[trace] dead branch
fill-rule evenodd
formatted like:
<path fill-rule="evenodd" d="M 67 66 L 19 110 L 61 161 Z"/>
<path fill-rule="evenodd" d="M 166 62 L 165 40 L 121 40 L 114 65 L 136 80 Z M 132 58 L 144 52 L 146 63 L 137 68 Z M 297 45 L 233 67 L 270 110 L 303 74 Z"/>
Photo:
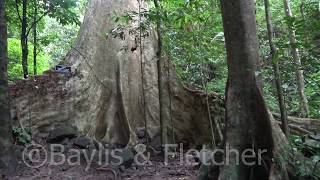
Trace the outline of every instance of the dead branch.
<path fill-rule="evenodd" d="M 304 134 L 313 135 L 314 133 L 307 130 L 298 126 L 293 124 L 290 124 L 288 125 L 290 129 L 294 130 L 302 134 Z M 277 121 L 277 122 L 280 126 L 282 123 L 283 122 Z"/>
<path fill-rule="evenodd" d="M 289 127 L 290 125 L 291 127 L 291 128 L 300 132 L 302 132 L 305 134 L 309 134 L 309 133 L 313 134 L 319 132 L 320 132 L 320 121 L 319 119 L 303 118 L 288 116 Z M 278 121 L 280 121 L 280 114 L 276 113 L 273 112 L 272 114 L 274 118 Z"/>

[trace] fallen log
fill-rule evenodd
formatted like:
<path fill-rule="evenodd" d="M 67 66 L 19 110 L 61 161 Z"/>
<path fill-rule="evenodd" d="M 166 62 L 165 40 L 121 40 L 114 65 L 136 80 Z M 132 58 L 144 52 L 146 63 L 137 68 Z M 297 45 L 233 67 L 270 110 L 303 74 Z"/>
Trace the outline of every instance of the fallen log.
<path fill-rule="evenodd" d="M 295 132 L 292 134 L 303 135 L 314 135 L 314 133 L 307 130 L 296 125 L 292 124 L 288 124 L 289 127 L 291 132 Z M 283 123 L 279 121 L 275 121 L 278 122 L 276 123 L 280 125 Z"/>
<path fill-rule="evenodd" d="M 319 178 L 318 174 L 320 174 L 320 170 L 319 168 L 315 168 L 317 164 L 318 163 L 313 162 L 310 158 L 305 157 L 301 152 L 297 151 L 293 151 L 291 146 L 288 140 L 282 132 L 279 126 L 277 125 L 280 123 L 275 120 L 276 116 L 272 112 L 273 116 L 272 124 L 273 130 L 273 135 L 275 144 L 274 147 L 275 147 L 274 154 L 275 158 L 277 161 L 280 168 L 283 168 L 284 172 L 286 171 L 290 177 L 290 179 L 306 178 L 310 178 L 310 176 L 312 176 L 316 178 Z M 299 168 L 304 167 L 304 173 L 303 178 L 302 176 L 298 174 Z M 301 165 L 301 162 L 303 162 L 303 165 Z M 279 118 L 280 116 L 276 117 Z M 283 176 L 282 179 L 284 179 Z M 289 122 L 290 124 L 290 119 Z"/>
<path fill-rule="evenodd" d="M 303 118 L 288 116 L 288 119 L 289 127 L 294 130 L 301 132 L 305 132 L 303 133 L 308 134 L 310 133 L 312 134 L 319 133 L 320 131 L 320 121 L 319 119 Z M 274 117 L 278 122 L 282 120 L 280 120 L 281 115 L 273 112 L 272 114 Z M 280 123 L 281 125 L 281 122 Z"/>

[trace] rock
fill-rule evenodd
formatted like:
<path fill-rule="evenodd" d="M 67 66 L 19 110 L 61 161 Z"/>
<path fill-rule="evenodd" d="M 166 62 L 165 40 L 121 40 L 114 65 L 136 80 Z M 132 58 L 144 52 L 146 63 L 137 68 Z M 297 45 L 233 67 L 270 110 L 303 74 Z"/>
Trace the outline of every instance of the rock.
<path fill-rule="evenodd" d="M 50 153 L 65 152 L 66 150 L 65 146 L 64 146 L 60 144 L 48 144 L 48 149 Z"/>
<path fill-rule="evenodd" d="M 70 141 L 69 138 L 64 139 L 61 143 L 63 145 L 69 145 Z"/>
<path fill-rule="evenodd" d="M 15 156 L 14 158 L 14 152 L 10 151 L 6 151 L 8 152 L 1 152 L 3 156 L 0 159 L 0 176 L 3 175 L 9 175 L 14 173 L 18 165 L 18 161 L 17 160 Z M 4 151 L 2 148 L 1 151 Z M 5 177 L 4 179 L 6 179 Z"/>
<path fill-rule="evenodd" d="M 202 164 L 206 164 L 210 163 L 213 159 L 214 158 L 213 155 L 213 151 L 209 150 L 202 150 L 201 152 L 200 150 L 200 155 L 199 160 Z"/>
<path fill-rule="evenodd" d="M 64 139 L 69 138 L 74 138 L 76 137 L 78 133 L 77 128 L 71 125 L 57 125 L 59 126 L 55 126 L 53 130 L 49 132 L 49 136 L 47 142 L 52 143 L 59 143 L 63 141 Z"/>
<path fill-rule="evenodd" d="M 219 163 L 223 161 L 223 153 L 217 152 L 214 153 L 212 150 L 208 149 L 202 149 L 200 152 L 200 156 L 198 160 L 202 165 L 200 166 L 199 173 L 197 177 L 197 180 L 206 180 L 217 179 L 217 178 L 219 175 L 219 166 L 210 165 L 208 164 L 212 164 L 213 159 L 215 163 L 216 162 L 220 162 Z"/>
<path fill-rule="evenodd" d="M 63 179 L 68 180 L 76 180 L 76 177 L 67 175 L 63 177 L 65 178 Z"/>
<path fill-rule="evenodd" d="M 206 166 L 205 167 L 204 165 L 200 167 L 199 171 L 199 175 L 197 176 L 197 180 L 210 180 L 209 177 L 209 171 L 210 167 Z"/>
<path fill-rule="evenodd" d="M 122 157 L 123 161 L 123 162 L 124 163 L 120 164 L 126 168 L 128 168 L 133 164 L 134 160 L 134 155 L 132 151 L 128 149 L 124 149 L 120 155 Z"/>
<path fill-rule="evenodd" d="M 130 168 L 134 161 L 134 154 L 131 150 L 127 149 L 123 149 L 122 151 L 114 153 L 118 156 L 121 157 L 122 161 L 122 164 L 121 162 L 120 167 L 122 166 L 126 168 L 126 169 Z M 111 164 L 116 163 L 120 162 L 119 161 L 118 159 L 111 159 Z"/>
<path fill-rule="evenodd" d="M 87 149 L 82 149 L 80 150 L 80 154 L 81 162 L 85 164 L 87 164 L 90 159 L 92 159 L 92 162 L 95 163 L 103 163 L 103 160 L 99 158 L 99 149 L 95 149 L 97 148 L 92 144 L 90 144 Z"/>
<path fill-rule="evenodd" d="M 306 139 L 303 145 L 307 147 L 304 147 L 302 151 L 304 155 L 305 156 L 309 158 L 315 155 L 315 152 L 319 152 L 320 150 L 320 142 L 312 139 Z"/>
<path fill-rule="evenodd" d="M 172 176 L 176 175 L 176 171 L 174 170 L 170 170 L 168 174 L 171 176 Z"/>
<path fill-rule="evenodd" d="M 315 140 L 309 139 L 305 141 L 304 145 L 311 147 L 311 148 L 320 149 L 320 142 Z"/>
<path fill-rule="evenodd" d="M 145 144 L 146 146 L 146 144 L 151 142 L 151 140 L 149 137 L 148 139 L 144 138 L 140 138 L 138 141 L 138 144 Z"/>
<path fill-rule="evenodd" d="M 155 136 L 155 137 L 151 139 L 150 146 L 152 146 L 155 150 L 160 151 L 161 151 L 162 147 L 161 143 L 161 139 L 160 135 L 159 135 Z"/>
<path fill-rule="evenodd" d="M 208 180 L 217 179 L 217 178 L 219 175 L 219 167 L 208 166 L 202 165 L 199 170 L 199 173 L 196 179 L 197 180 Z"/>
<path fill-rule="evenodd" d="M 64 171 L 66 171 L 70 168 L 66 166 L 63 167 L 59 170 Z"/>
<path fill-rule="evenodd" d="M 176 172 L 176 176 L 186 176 L 187 175 L 185 171 L 185 170 L 180 169 Z"/>
<path fill-rule="evenodd" d="M 88 138 L 84 136 L 79 136 L 81 137 L 76 138 L 73 143 L 73 145 L 74 145 L 80 148 L 81 149 L 87 149 L 89 146 L 91 142 L 92 141 Z"/>
<path fill-rule="evenodd" d="M 162 157 L 163 154 L 161 150 L 162 149 L 158 150 L 151 146 L 148 147 L 148 152 L 150 153 L 150 157 L 154 159 L 158 159 Z"/>
<path fill-rule="evenodd" d="M 317 141 L 320 141 L 320 134 L 316 134 L 318 135 L 310 135 L 309 138 Z"/>
<path fill-rule="evenodd" d="M 13 149 L 15 157 L 17 157 L 17 159 L 22 159 L 22 154 L 25 148 L 24 146 L 18 145 L 13 145 Z"/>
<path fill-rule="evenodd" d="M 138 129 L 136 135 L 137 133 L 137 137 L 140 139 L 145 138 L 145 129 L 141 128 L 142 129 Z"/>

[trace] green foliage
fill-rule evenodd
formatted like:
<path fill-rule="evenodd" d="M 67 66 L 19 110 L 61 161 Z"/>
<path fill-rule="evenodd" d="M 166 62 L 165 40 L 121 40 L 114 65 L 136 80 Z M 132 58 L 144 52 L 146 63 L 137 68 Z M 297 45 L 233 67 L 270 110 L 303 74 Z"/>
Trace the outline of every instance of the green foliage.
<path fill-rule="evenodd" d="M 20 40 L 11 38 L 9 38 L 8 41 L 8 55 L 9 59 L 8 68 L 8 80 L 12 82 L 19 79 L 22 79 L 23 75 L 22 66 L 21 58 L 22 60 L 21 49 Z M 41 51 L 38 55 L 37 66 L 39 74 L 41 74 L 45 71 L 49 69 L 50 67 L 48 63 L 49 57 L 48 55 L 42 52 Z M 33 46 L 31 43 L 29 46 L 28 62 L 28 66 L 29 72 L 33 72 L 33 56 L 32 58 L 33 52 Z"/>
<path fill-rule="evenodd" d="M 34 9 L 37 5 L 38 12 L 36 16 L 37 24 L 38 43 L 36 45 L 38 49 L 37 63 L 38 75 L 49 68 L 49 64 L 52 66 L 56 64 L 60 61 L 70 47 L 78 31 L 80 22 L 80 16 L 84 13 L 85 7 L 88 1 L 86 0 L 29 0 L 27 6 L 27 19 L 28 25 L 27 29 L 29 40 L 28 67 L 29 74 L 33 72 L 33 44 L 31 44 L 31 30 L 34 24 Z M 6 0 L 6 13 L 8 22 L 9 46 L 9 63 L 8 72 L 10 81 L 14 81 L 23 77 L 22 74 L 20 39 L 21 27 L 21 21 L 19 15 L 22 15 L 22 0 Z"/>
<path fill-rule="evenodd" d="M 219 4 L 215 1 L 187 0 L 161 1 L 160 17 L 158 17 L 157 11 L 150 2 L 152 8 L 148 11 L 142 9 L 143 22 L 139 23 L 141 27 L 136 27 L 145 30 L 152 24 L 155 25 L 159 18 L 161 20 L 161 34 L 163 42 L 163 48 L 165 53 L 175 65 L 177 73 L 180 77 L 187 85 L 197 89 L 213 91 L 223 94 L 225 90 L 225 86 L 227 78 L 226 51 L 225 50 L 223 29 Z M 260 42 L 260 46 L 261 58 L 263 62 L 262 71 L 266 101 L 272 111 L 279 111 L 275 83 L 272 66 L 272 62 L 278 62 L 280 66 L 281 76 L 283 83 L 283 89 L 289 114 L 298 116 L 300 111 L 299 99 L 295 77 L 295 68 L 290 51 L 290 47 L 298 47 L 300 51 L 302 59 L 302 68 L 304 71 L 306 87 L 305 91 L 309 102 L 312 117 L 320 117 L 320 93 L 319 84 L 320 79 L 319 70 L 320 66 L 319 55 L 320 37 L 319 12 L 318 8 L 320 4 L 315 0 L 307 0 L 303 1 L 293 0 L 291 5 L 294 16 L 291 18 L 286 18 L 282 0 L 270 0 L 272 19 L 275 31 L 275 36 L 274 41 L 278 49 L 275 57 L 271 58 L 266 25 L 264 7 L 263 1 L 257 1 L 256 8 L 257 26 L 257 30 Z M 126 15 L 119 17 L 115 15 L 114 20 L 119 23 L 118 27 L 107 33 L 115 37 L 119 36 L 128 22 L 137 21 L 138 12 L 128 12 Z M 297 40 L 297 44 L 290 44 L 287 30 L 289 25 L 295 29 Z"/>
<path fill-rule="evenodd" d="M 209 91 L 224 92 L 227 73 L 225 57 L 226 57 L 224 46 L 224 37 L 222 25 L 222 20 L 220 15 L 220 11 L 217 4 L 213 1 L 201 1 L 197 0 L 193 1 L 177 0 L 175 1 L 166 1 L 162 3 L 161 15 L 162 27 L 163 48 L 174 64 L 178 73 L 183 81 L 190 86 L 197 89 L 204 89 L 206 85 Z M 155 12 L 150 14 L 149 18 L 154 21 Z"/>
<path fill-rule="evenodd" d="M 299 98 L 297 91 L 297 87 L 295 79 L 295 69 L 292 57 L 289 49 L 293 46 L 299 48 L 302 64 L 300 68 L 304 70 L 305 82 L 306 85 L 305 92 L 309 102 L 310 116 L 316 118 L 320 118 L 319 104 L 320 94 L 318 93 L 320 90 L 318 86 L 320 77 L 319 70 L 320 66 L 319 45 L 318 41 L 320 37 L 320 32 L 315 29 L 320 29 L 318 2 L 311 0 L 299 1 L 295 0 L 291 1 L 291 5 L 294 17 L 290 18 L 285 17 L 283 7 L 283 2 L 280 0 L 271 0 L 271 7 L 272 19 L 275 30 L 275 36 L 274 40 L 278 49 L 277 55 L 275 59 L 270 59 L 270 50 L 267 37 L 266 24 L 263 10 L 257 11 L 258 33 L 260 41 L 260 48 L 264 63 L 263 73 L 265 94 L 267 102 L 273 111 L 278 111 L 276 94 L 275 89 L 275 83 L 271 66 L 272 66 L 271 61 L 277 61 L 280 66 L 281 76 L 283 83 L 283 89 L 285 93 L 285 98 L 289 114 L 299 116 L 300 111 Z M 296 31 L 297 44 L 290 44 L 287 31 L 288 25 L 292 25 Z M 258 2 L 259 9 L 263 9 L 263 2 Z"/>
<path fill-rule="evenodd" d="M 294 149 L 295 150 L 309 154 L 305 156 L 313 157 L 311 156 L 319 156 L 320 154 L 320 147 L 311 146 L 304 144 L 305 140 L 305 137 L 297 136 L 298 135 L 294 135 L 290 137 L 290 140 Z"/>
<path fill-rule="evenodd" d="M 56 18 L 59 23 L 63 25 L 72 24 L 78 24 L 80 23 L 78 13 L 77 15 L 74 8 L 77 7 L 77 1 L 75 0 L 46 0 L 44 1 L 38 1 L 38 2 L 44 11 L 44 13 L 48 12 L 48 16 L 52 18 Z"/>
<path fill-rule="evenodd" d="M 285 145 L 281 148 L 287 152 L 288 153 L 279 154 L 279 156 L 274 158 L 275 163 L 280 167 L 284 167 L 282 166 L 287 165 L 290 167 L 290 172 L 294 176 L 293 179 L 303 179 L 318 180 L 320 177 L 319 171 L 320 159 L 320 147 L 317 148 L 311 147 L 305 143 L 305 141 L 306 137 L 293 135 L 289 138 L 290 142 L 290 144 L 286 146 L 287 145 Z M 302 156 L 301 157 L 302 153 L 307 157 Z"/>
<path fill-rule="evenodd" d="M 33 22 L 33 18 L 34 8 L 36 6 L 35 2 L 37 2 L 38 12 L 37 16 L 37 20 L 44 18 L 42 17 L 48 16 L 57 19 L 58 22 L 64 25 L 69 24 L 79 24 L 79 15 L 77 11 L 77 7 L 79 6 L 79 2 L 76 0 L 39 0 L 35 1 L 33 0 L 29 0 L 27 6 L 27 19 L 30 29 Z M 17 10 L 18 5 L 18 10 L 21 17 L 22 11 L 22 0 L 17 0 L 17 7 L 15 0 L 6 0 L 7 7 L 6 9 L 7 17 L 9 25 L 12 29 L 17 29 L 21 28 L 21 24 Z M 84 4 L 83 0 L 80 2 Z"/>
<path fill-rule="evenodd" d="M 16 143 L 24 145 L 27 145 L 31 143 L 31 130 L 29 129 L 26 130 L 20 127 L 14 127 L 12 131 L 14 138 L 16 142 Z"/>
<path fill-rule="evenodd" d="M 305 156 L 310 157 L 306 159 L 309 161 L 304 161 L 297 159 L 293 159 L 289 161 L 290 163 L 293 167 L 297 176 L 300 177 L 316 179 L 319 179 L 320 177 L 319 171 L 316 171 L 316 169 L 319 169 L 320 163 L 320 147 L 312 146 L 309 145 L 305 143 L 305 137 L 297 136 L 291 136 L 290 138 L 292 150 L 292 152 L 299 152 L 297 151 L 304 153 Z"/>
<path fill-rule="evenodd" d="M 203 89 L 207 87 L 209 91 L 224 92 L 227 73 L 226 63 L 225 58 L 224 39 L 221 16 L 213 13 L 217 8 L 215 2 L 199 1 L 190 1 L 178 0 L 174 1 L 163 1 L 161 7 L 159 18 L 157 10 L 154 6 L 148 11 L 142 8 L 140 14 L 143 18 L 143 22 L 138 22 L 139 18 L 139 12 L 131 11 L 122 16 L 114 15 L 114 21 L 120 24 L 105 35 L 116 37 L 120 36 L 124 29 L 128 24 L 128 22 L 136 22 L 139 26 L 128 27 L 131 34 L 137 34 L 141 29 L 143 33 L 142 37 L 148 36 L 150 27 L 156 24 L 159 19 L 162 23 L 161 32 L 165 54 L 170 57 L 171 61 L 176 65 L 176 69 L 181 79 L 187 84 L 197 89 Z"/>
<path fill-rule="evenodd" d="M 67 53 L 74 42 L 77 36 L 79 28 L 79 26 L 73 24 L 67 25 L 62 25 L 58 23 L 55 19 L 50 18 L 46 18 L 45 20 L 46 26 L 44 30 L 44 32 L 39 34 L 39 42 L 38 42 L 42 48 L 43 47 L 50 57 L 49 61 L 47 62 L 52 66 L 53 66 L 59 63 Z"/>

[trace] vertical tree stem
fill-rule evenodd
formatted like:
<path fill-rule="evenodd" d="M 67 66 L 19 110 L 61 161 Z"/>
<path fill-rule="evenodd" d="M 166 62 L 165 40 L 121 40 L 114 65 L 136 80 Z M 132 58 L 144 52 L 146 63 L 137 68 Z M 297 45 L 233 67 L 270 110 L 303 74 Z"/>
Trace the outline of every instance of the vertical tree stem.
<path fill-rule="evenodd" d="M 278 60 L 274 60 L 277 53 L 277 50 L 273 42 L 273 36 L 274 32 L 271 19 L 269 0 L 264 0 L 265 8 L 265 13 L 267 25 L 268 37 L 270 49 L 271 50 L 272 60 L 273 70 L 276 83 L 276 87 L 278 100 L 280 110 L 282 125 L 282 129 L 284 133 L 288 138 L 289 134 L 289 131 L 288 124 L 286 107 L 284 99 L 284 97 L 282 89 L 282 84 L 281 80 L 279 67 Z"/>

